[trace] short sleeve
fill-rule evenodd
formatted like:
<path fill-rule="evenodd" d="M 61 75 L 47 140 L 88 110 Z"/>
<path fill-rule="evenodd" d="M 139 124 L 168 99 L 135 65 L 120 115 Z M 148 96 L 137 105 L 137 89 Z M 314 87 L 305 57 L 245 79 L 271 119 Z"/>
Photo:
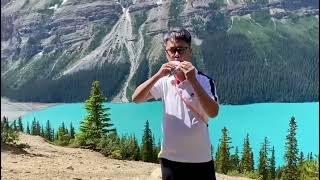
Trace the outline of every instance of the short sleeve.
<path fill-rule="evenodd" d="M 206 78 L 206 79 L 202 85 L 207 94 L 218 103 L 219 103 L 218 95 L 217 95 L 215 83 L 212 79 Z"/>
<path fill-rule="evenodd" d="M 163 78 L 162 78 L 158 80 L 151 89 L 150 92 L 150 93 L 153 97 L 156 101 L 157 100 L 162 97 L 163 91 L 163 83 L 162 85 L 163 81 Z"/>

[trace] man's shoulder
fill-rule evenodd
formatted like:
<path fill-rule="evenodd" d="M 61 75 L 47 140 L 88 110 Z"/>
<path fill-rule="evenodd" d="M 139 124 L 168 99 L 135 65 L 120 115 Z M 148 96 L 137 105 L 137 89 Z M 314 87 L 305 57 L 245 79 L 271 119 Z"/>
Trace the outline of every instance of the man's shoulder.
<path fill-rule="evenodd" d="M 204 80 L 213 81 L 213 79 L 207 75 L 202 72 L 198 70 L 197 72 L 197 76 L 199 80 Z"/>

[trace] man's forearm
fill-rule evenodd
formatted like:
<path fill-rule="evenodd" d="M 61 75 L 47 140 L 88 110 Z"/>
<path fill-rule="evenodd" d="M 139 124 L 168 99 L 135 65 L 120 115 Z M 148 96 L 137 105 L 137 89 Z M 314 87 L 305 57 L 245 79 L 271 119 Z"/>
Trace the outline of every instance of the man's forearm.
<path fill-rule="evenodd" d="M 205 91 L 197 80 L 196 79 L 191 81 L 190 82 L 199 100 L 202 107 L 209 117 L 214 117 L 218 115 L 219 107 L 218 103 L 211 98 Z"/>
<path fill-rule="evenodd" d="M 154 84 L 162 77 L 157 73 L 156 74 L 146 81 L 137 87 L 135 91 L 132 96 L 132 101 L 136 103 L 143 102 L 147 100 L 148 96 L 149 93 Z"/>

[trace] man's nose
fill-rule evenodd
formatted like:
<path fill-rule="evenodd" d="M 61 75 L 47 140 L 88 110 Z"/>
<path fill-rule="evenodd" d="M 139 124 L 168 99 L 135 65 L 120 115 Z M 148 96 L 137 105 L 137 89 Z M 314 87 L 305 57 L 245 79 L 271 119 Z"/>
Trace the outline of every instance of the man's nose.
<path fill-rule="evenodd" d="M 175 51 L 174 56 L 174 58 L 179 58 L 180 56 L 179 52 L 177 51 Z"/>

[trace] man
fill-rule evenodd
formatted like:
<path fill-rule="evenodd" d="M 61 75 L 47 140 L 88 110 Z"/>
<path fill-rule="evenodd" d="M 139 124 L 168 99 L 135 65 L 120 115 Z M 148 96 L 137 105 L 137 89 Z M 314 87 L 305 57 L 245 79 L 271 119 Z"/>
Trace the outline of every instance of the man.
<path fill-rule="evenodd" d="M 212 80 L 196 69 L 192 64 L 191 34 L 183 28 L 177 28 L 167 33 L 164 37 L 165 50 L 168 63 L 163 64 L 157 73 L 138 87 L 135 91 L 132 97 L 133 102 L 137 103 L 144 102 L 152 98 L 157 99 L 161 98 L 163 102 L 164 106 L 163 122 L 162 127 L 163 136 L 161 148 L 159 155 L 163 180 L 182 180 L 187 179 L 204 180 L 215 179 L 215 175 L 214 164 L 211 155 L 211 146 L 208 129 L 208 116 L 213 118 L 217 115 L 219 110 L 218 99 L 215 86 Z"/>

